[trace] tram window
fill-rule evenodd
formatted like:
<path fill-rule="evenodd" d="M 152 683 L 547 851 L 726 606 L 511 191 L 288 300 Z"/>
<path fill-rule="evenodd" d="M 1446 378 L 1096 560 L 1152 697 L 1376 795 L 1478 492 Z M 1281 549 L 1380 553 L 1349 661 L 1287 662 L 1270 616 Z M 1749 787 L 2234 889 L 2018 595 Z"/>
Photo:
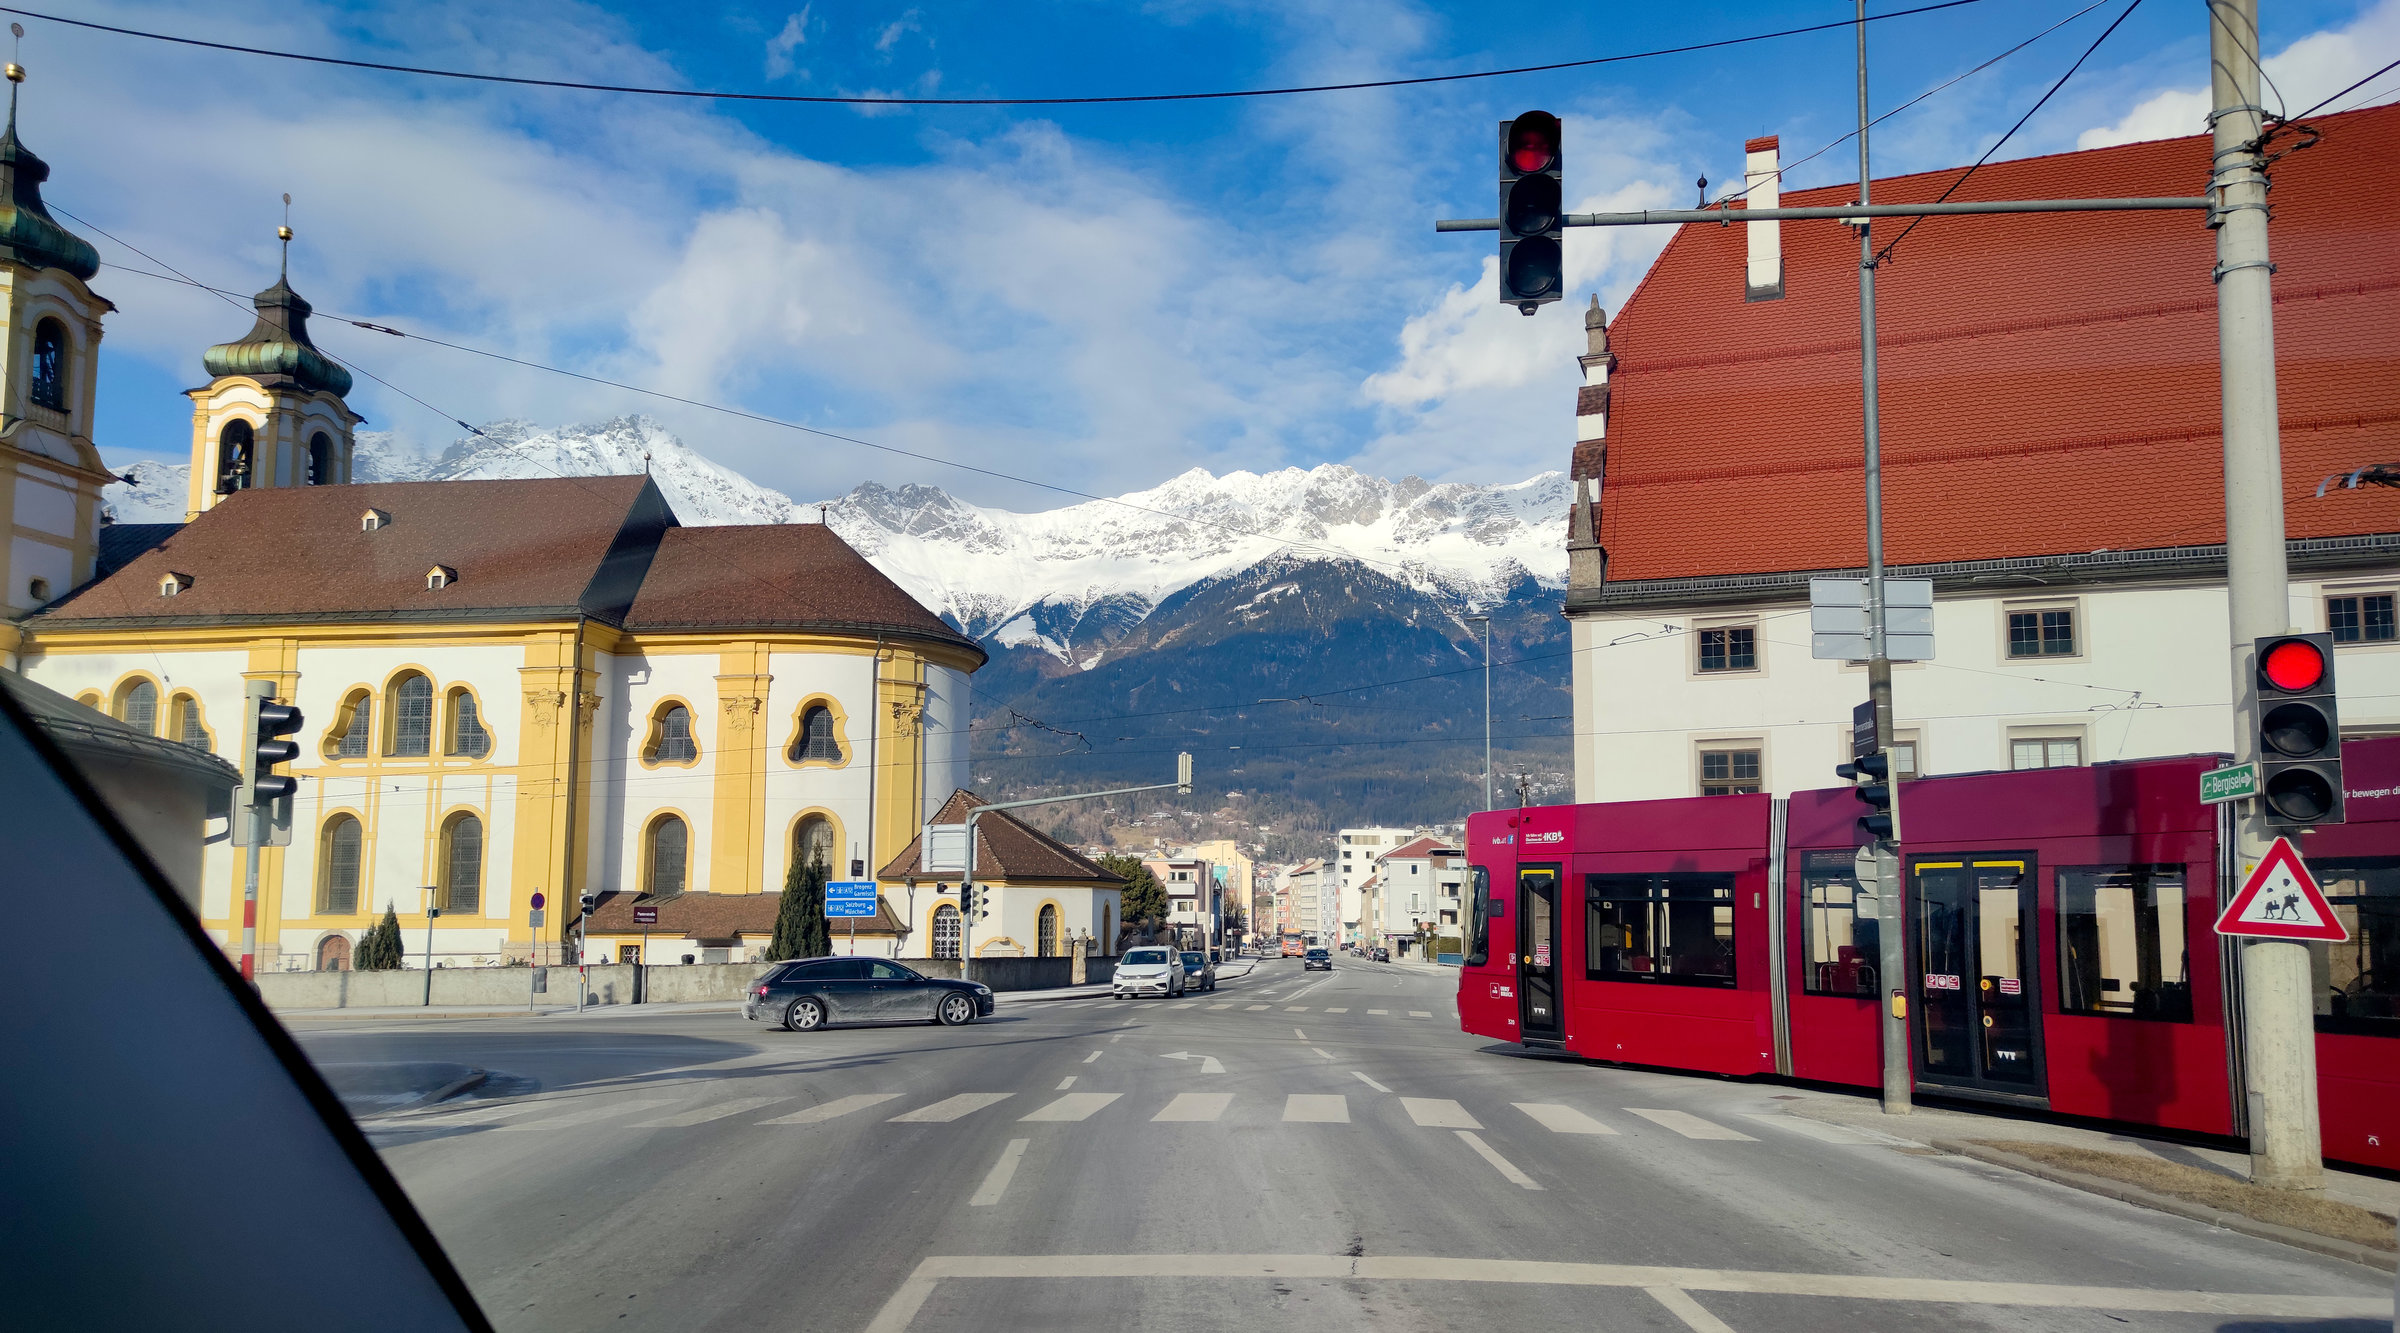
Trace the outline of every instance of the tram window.
<path fill-rule="evenodd" d="M 1587 877 L 1586 969 L 1588 978 L 1731 987 L 1734 983 L 1734 875 L 1678 873 L 1657 875 L 1596 875 Z"/>
<path fill-rule="evenodd" d="M 2056 882 L 2062 1012 L 2179 1022 L 2193 1021 L 2186 926 L 2185 875 L 2179 866 L 2103 866 L 2058 869 Z"/>
<path fill-rule="evenodd" d="M 2400 1037 L 2400 857 L 2311 863 L 2335 915 L 2351 937 L 2343 942 L 2310 945 L 2315 974 L 2317 1025 L 2323 1031 Z"/>
<path fill-rule="evenodd" d="M 1803 864 L 1805 972 L 1803 982 L 1804 993 L 1826 995 L 1873 995 L 1878 989 L 1878 966 L 1880 958 L 1878 904 L 1874 897 L 1861 895 L 1856 881 L 1853 852 L 1808 852 Z"/>
<path fill-rule="evenodd" d="M 1489 870 L 1482 866 L 1471 866 L 1472 910 L 1464 966 L 1482 966 L 1488 963 L 1489 920 L 1491 904 Z"/>

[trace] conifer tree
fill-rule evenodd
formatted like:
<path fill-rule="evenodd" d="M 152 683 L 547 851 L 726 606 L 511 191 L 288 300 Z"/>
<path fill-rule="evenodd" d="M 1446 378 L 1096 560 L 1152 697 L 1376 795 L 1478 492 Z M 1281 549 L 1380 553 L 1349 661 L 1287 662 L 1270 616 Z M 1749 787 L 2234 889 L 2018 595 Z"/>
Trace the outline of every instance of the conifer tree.
<path fill-rule="evenodd" d="M 822 860 L 812 859 L 805 863 L 795 862 L 788 874 L 767 956 L 771 961 L 824 956 L 830 953 L 830 939 L 825 910 L 827 872 Z"/>
<path fill-rule="evenodd" d="M 362 937 L 353 951 L 353 969 L 359 971 L 397 970 L 404 964 L 404 945 L 395 909 L 388 906 L 385 916 Z"/>

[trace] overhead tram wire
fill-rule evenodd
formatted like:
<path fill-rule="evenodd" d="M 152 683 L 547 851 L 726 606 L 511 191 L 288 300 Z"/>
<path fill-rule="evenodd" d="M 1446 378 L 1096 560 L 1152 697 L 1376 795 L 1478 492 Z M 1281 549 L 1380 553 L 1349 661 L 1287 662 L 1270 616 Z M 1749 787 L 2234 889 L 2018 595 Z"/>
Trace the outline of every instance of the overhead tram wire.
<path fill-rule="evenodd" d="M 2332 104 L 2400 67 L 2400 59 L 2396 59 L 2319 102 L 2315 105 L 2289 118 L 2277 117 L 2278 124 L 2287 124 L 2302 121 L 2324 110 Z"/>
<path fill-rule="evenodd" d="M 950 107 L 1111 105 L 1245 99 L 1433 85 L 1577 69 L 1719 49 L 1820 32 L 1853 29 L 1858 21 L 1849 19 L 1642 51 L 1502 69 L 1327 84 L 1194 92 L 1032 97 L 943 98 L 785 94 L 610 84 L 485 73 L 326 56 L 207 40 L 0 5 L 0 12 L 121 36 L 221 52 L 384 73 L 558 90 L 681 99 L 783 104 Z M 1943 0 L 1867 17 L 1870 22 L 1908 17 L 1976 4 L 1982 0 Z"/>
<path fill-rule="evenodd" d="M 2143 0 L 2131 0 L 2125 8 L 2077 59 L 2023 115 L 1964 172 L 1945 189 L 1935 202 L 1947 201 L 1981 166 L 1986 164 L 2080 69 L 2109 37 L 2139 8 Z M 1893 249 L 1924 221 L 1924 215 L 1912 219 L 1901 232 L 1877 251 L 1869 266 L 1880 268 L 1892 254 Z"/>

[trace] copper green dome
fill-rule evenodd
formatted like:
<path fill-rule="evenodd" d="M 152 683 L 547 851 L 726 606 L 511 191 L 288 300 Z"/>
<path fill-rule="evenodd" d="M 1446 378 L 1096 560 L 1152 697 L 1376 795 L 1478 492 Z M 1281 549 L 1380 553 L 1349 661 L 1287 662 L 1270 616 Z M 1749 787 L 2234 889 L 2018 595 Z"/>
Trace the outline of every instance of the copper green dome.
<path fill-rule="evenodd" d="M 313 308 L 289 286 L 287 277 L 279 277 L 278 282 L 253 298 L 258 317 L 253 329 L 240 340 L 207 348 L 202 361 L 211 376 L 241 375 L 257 378 L 271 386 L 293 385 L 345 397 L 354 383 L 350 372 L 314 347 L 305 323 Z"/>
<path fill-rule="evenodd" d="M 40 184 L 49 177 L 49 166 L 20 142 L 16 131 L 14 88 L 6 131 L 0 133 L 0 253 L 32 266 L 61 269 L 86 282 L 96 275 L 100 262 L 94 246 L 67 231 L 48 214 L 40 196 Z"/>

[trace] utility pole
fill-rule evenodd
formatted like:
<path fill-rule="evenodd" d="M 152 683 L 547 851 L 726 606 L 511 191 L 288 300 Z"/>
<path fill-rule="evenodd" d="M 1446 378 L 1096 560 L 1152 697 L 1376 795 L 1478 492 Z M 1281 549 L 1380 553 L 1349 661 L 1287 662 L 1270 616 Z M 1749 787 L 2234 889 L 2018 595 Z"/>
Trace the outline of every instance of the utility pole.
<path fill-rule="evenodd" d="M 441 908 L 435 903 L 439 890 L 429 885 L 424 891 L 427 907 L 427 937 L 425 955 L 425 980 L 423 1005 L 430 1007 L 434 964 L 433 955 L 435 924 L 441 914 Z"/>
<path fill-rule="evenodd" d="M 1874 713 L 1876 750 L 1888 763 L 1893 743 L 1891 666 L 1887 653 L 1875 289 L 1875 259 L 1871 219 L 1863 217 L 1858 222 L 1865 506 L 1868 557 L 1867 600 L 1869 643 L 1868 681 Z M 1880 969 L 1890 1000 L 1881 1007 L 1882 1105 L 1885 1114 L 1909 1114 L 1914 1102 L 1906 1003 L 1905 923 L 1898 844 L 1900 836 L 1897 774 L 1886 768 L 1893 833 L 1875 841 Z M 1856 67 L 1858 132 L 1858 203 L 1870 205 L 1869 104 L 1865 0 L 1856 0 Z"/>
<path fill-rule="evenodd" d="M 2235 761 L 2256 761 L 2258 696 L 2253 641 L 2291 630 L 2273 337 L 2266 181 L 2262 169 L 2256 0 L 2208 0 L 2212 97 L 2212 223 L 2217 231 L 2216 283 L 2219 318 Z M 2308 945 L 2256 939 L 2242 949 L 2245 1060 L 2253 1183 L 2316 1191 L 2323 1183 Z M 2238 870 L 2245 874 L 2259 862 L 2272 840 L 2256 798 L 2237 807 L 2234 822 Z"/>

